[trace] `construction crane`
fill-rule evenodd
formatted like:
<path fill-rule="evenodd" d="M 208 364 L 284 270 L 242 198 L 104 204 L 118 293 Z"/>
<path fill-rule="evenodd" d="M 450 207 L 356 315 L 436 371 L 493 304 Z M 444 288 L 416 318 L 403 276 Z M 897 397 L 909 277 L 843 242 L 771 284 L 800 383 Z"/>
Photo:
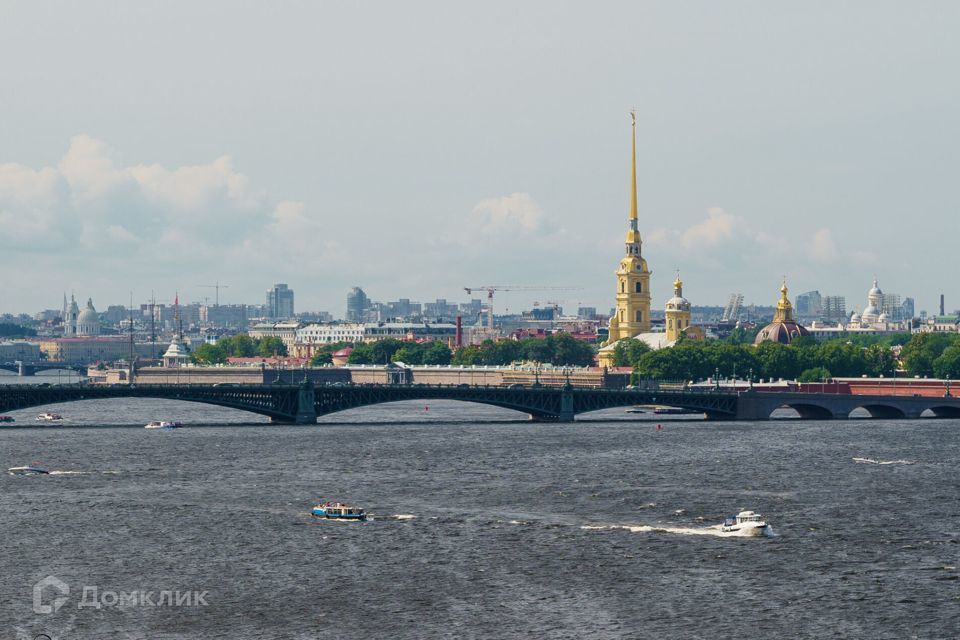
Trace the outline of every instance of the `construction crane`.
<path fill-rule="evenodd" d="M 219 290 L 222 288 L 229 288 L 229 285 L 220 284 L 218 280 L 215 285 L 196 285 L 204 288 L 215 288 L 215 306 L 219 306 Z"/>
<path fill-rule="evenodd" d="M 493 296 L 495 291 L 500 291 L 504 292 L 513 291 L 569 291 L 582 289 L 582 287 L 562 287 L 540 286 L 512 285 L 484 285 L 486 286 L 464 287 L 465 292 L 469 295 L 476 291 L 487 291 L 487 303 L 486 307 L 487 317 L 487 327 L 492 331 L 494 327 L 493 318 Z"/>
<path fill-rule="evenodd" d="M 721 321 L 724 322 L 734 322 L 738 320 L 744 297 L 743 294 L 735 293 L 731 295 L 727 305 L 723 313 Z"/>

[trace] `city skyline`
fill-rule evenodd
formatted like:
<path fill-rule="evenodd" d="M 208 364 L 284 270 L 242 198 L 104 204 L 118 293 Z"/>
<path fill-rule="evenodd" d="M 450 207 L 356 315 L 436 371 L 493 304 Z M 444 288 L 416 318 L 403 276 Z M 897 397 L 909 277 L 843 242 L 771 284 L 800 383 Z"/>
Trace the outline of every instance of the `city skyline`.
<path fill-rule="evenodd" d="M 62 7 L 63 20 L 52 24 L 27 2 L 4 10 L 0 48 L 12 60 L 18 51 L 38 50 L 5 75 L 14 90 L 0 109 L 0 224 L 7 271 L 1 312 L 33 312 L 56 307 L 64 290 L 108 304 L 149 297 L 203 299 L 199 283 L 226 282 L 220 303 L 255 303 L 277 281 L 297 290 L 297 309 L 343 312 L 345 293 L 359 282 L 373 298 L 462 299 L 462 286 L 509 283 L 583 288 L 548 298 L 608 311 L 629 200 L 629 108 L 637 105 L 639 228 L 652 269 L 653 307 L 670 297 L 677 267 L 693 305 L 723 305 L 735 291 L 757 304 L 774 304 L 783 274 L 794 292 L 818 290 L 859 304 L 875 273 L 884 289 L 915 298 L 917 311 L 935 312 L 942 292 L 950 309 L 960 306 L 950 253 L 958 200 L 950 182 L 958 154 L 954 109 L 960 89 L 944 82 L 960 49 L 949 33 L 960 9 L 944 2 L 921 12 L 889 2 L 798 10 L 748 4 L 751 15 L 703 3 L 695 13 L 665 3 L 623 4 L 589 12 L 536 4 L 440 10 L 440 4 L 369 8 L 298 6 L 283 13 L 212 2 L 188 11 L 186 3 L 115 8 Z M 544 294 L 502 296 L 503 308 L 528 308 Z M 164 38 L 189 15 L 192 26 L 172 51 Z M 204 28 L 225 34 L 222 51 L 211 53 Z M 776 65 L 761 54 L 776 49 Z"/>

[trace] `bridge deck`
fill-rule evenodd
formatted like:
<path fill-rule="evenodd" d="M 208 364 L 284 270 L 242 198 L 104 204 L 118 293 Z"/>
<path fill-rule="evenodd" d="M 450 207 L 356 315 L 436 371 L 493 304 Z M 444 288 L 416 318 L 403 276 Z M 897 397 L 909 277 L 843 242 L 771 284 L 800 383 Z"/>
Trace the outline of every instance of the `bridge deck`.
<path fill-rule="evenodd" d="M 315 423 L 318 416 L 367 405 L 408 400 L 444 399 L 480 403 L 521 411 L 543 421 L 572 421 L 577 414 L 611 408 L 638 405 L 664 405 L 701 412 L 714 419 L 765 420 L 779 407 L 793 407 L 805 418 L 846 418 L 854 409 L 863 408 L 876 418 L 914 418 L 929 410 L 939 417 L 960 417 L 960 400 L 949 396 L 944 398 L 801 393 L 755 392 L 736 393 L 717 390 L 586 389 L 567 387 L 519 387 L 448 385 L 399 385 L 357 384 L 335 385 L 285 384 L 246 385 L 240 384 L 140 384 L 130 385 L 54 384 L 26 385 L 0 385 L 0 413 L 42 405 L 96 399 L 141 397 L 199 402 L 248 411 L 268 416 L 274 421 L 289 423 Z"/>

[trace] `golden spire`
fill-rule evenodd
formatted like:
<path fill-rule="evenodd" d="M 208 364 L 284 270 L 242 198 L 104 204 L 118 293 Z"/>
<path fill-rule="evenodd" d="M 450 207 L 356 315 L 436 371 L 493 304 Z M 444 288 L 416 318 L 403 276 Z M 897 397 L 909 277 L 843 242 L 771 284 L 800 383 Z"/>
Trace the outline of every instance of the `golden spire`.
<path fill-rule="evenodd" d="M 679 270 L 677 270 L 674 285 L 675 296 L 679 297 L 682 296 L 682 288 L 683 284 L 680 278 Z"/>
<path fill-rule="evenodd" d="M 630 111 L 632 132 L 631 163 L 631 187 L 630 198 L 629 227 L 626 239 L 627 251 L 627 256 L 640 256 L 640 250 L 642 241 L 638 228 L 637 185 L 636 174 L 636 111 Z"/>
<path fill-rule="evenodd" d="M 638 219 L 637 194 L 636 167 L 636 113 L 633 109 L 630 113 L 631 118 L 632 134 L 631 172 L 631 194 L 629 218 L 632 222 Z"/>

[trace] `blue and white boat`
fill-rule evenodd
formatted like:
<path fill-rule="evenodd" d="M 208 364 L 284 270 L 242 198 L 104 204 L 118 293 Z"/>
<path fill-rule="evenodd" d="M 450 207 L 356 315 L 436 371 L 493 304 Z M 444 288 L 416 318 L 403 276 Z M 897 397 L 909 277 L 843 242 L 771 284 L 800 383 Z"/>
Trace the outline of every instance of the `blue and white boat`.
<path fill-rule="evenodd" d="M 325 502 L 314 507 L 312 511 L 312 515 L 328 519 L 353 520 L 366 520 L 366 515 L 363 509 L 339 502 Z"/>

